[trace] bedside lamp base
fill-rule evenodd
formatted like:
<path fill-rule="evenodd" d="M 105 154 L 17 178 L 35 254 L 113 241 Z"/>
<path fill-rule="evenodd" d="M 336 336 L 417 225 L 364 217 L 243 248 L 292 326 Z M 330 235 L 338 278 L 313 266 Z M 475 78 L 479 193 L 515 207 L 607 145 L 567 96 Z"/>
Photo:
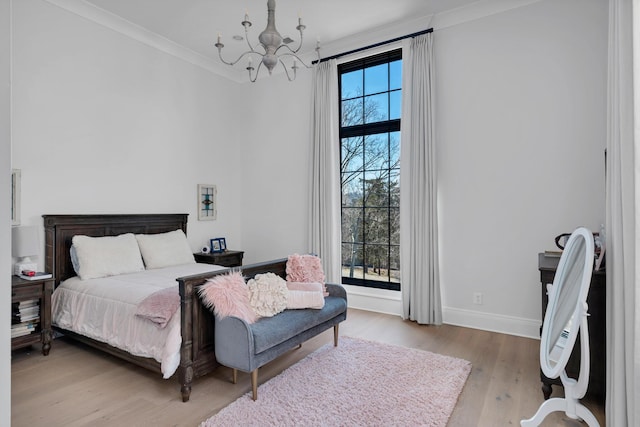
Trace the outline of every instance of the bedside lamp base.
<path fill-rule="evenodd" d="M 37 271 L 37 263 L 34 263 L 30 261 L 26 261 L 26 262 L 22 261 L 24 262 L 19 262 L 14 265 L 14 270 L 13 274 L 18 275 L 22 274 L 22 271 L 27 270 Z"/>

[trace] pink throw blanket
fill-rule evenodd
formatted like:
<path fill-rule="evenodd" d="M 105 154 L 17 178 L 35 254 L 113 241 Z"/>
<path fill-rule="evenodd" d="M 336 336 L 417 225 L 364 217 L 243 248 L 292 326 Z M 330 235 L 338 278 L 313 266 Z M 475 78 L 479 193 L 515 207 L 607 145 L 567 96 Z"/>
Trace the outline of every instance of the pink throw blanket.
<path fill-rule="evenodd" d="M 289 290 L 287 298 L 287 309 L 321 309 L 324 307 L 325 301 L 321 291 L 313 291 Z"/>
<path fill-rule="evenodd" d="M 312 292 L 314 291 L 323 293 L 323 287 L 322 283 L 312 282 L 296 282 L 286 281 L 287 287 L 290 291 L 308 291 Z"/>
<path fill-rule="evenodd" d="M 171 318 L 180 306 L 180 300 L 178 287 L 176 286 L 157 291 L 147 297 L 138 304 L 136 312 L 136 316 L 144 318 L 156 323 L 159 328 L 165 328 Z"/>
<path fill-rule="evenodd" d="M 308 282 L 310 283 L 292 282 L 285 282 L 289 291 L 287 301 L 287 309 L 303 309 L 307 308 L 318 309 L 323 309 L 325 301 L 323 294 L 323 285 L 320 283 Z"/>

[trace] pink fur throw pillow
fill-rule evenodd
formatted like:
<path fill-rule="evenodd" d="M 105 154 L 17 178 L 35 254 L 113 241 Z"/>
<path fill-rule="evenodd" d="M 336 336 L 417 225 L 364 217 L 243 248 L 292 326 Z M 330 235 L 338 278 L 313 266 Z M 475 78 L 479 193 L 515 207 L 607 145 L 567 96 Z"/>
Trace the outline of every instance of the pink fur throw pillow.
<path fill-rule="evenodd" d="M 231 272 L 231 273 L 220 275 L 210 279 L 199 288 L 199 294 L 205 305 L 212 310 L 219 319 L 229 316 L 237 317 L 244 320 L 248 323 L 254 323 L 259 317 L 252 308 L 249 301 L 249 290 L 245 283 L 244 278 L 240 272 Z"/>
<path fill-rule="evenodd" d="M 312 282 L 321 283 L 323 287 L 323 295 L 328 296 L 325 284 L 325 277 L 322 266 L 321 260 L 319 257 L 312 255 L 304 255 L 294 254 L 289 256 L 286 266 L 287 280 L 289 282 L 296 282 L 307 283 Z"/>

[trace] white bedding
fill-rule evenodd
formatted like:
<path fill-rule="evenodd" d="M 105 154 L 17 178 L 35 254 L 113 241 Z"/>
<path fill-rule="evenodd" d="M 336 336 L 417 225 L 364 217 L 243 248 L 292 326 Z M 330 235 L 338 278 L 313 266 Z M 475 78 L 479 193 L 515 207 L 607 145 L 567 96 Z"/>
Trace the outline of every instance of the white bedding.
<path fill-rule="evenodd" d="M 186 264 L 84 281 L 75 276 L 60 284 L 52 294 L 52 323 L 57 326 L 105 343 L 141 357 L 150 357 L 161 363 L 161 371 L 165 379 L 173 375 L 180 363 L 181 323 L 180 309 L 178 309 L 164 329 L 159 328 L 154 322 L 135 316 L 138 303 L 158 290 L 178 285 L 175 278 L 218 270 L 224 268 L 216 265 L 204 264 Z"/>

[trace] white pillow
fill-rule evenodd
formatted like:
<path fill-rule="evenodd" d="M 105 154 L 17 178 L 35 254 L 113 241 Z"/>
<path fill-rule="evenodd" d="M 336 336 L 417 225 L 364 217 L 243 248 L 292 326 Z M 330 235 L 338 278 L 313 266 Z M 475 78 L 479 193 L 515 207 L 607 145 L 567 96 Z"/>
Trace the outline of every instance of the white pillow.
<path fill-rule="evenodd" d="M 140 234 L 135 236 L 137 240 L 144 263 L 147 269 L 152 269 L 184 264 L 196 263 L 191 248 L 183 231 L 179 229 L 171 232 L 156 234 Z"/>
<path fill-rule="evenodd" d="M 80 267 L 80 266 L 75 246 L 72 244 L 70 248 L 70 257 L 74 271 L 75 271 L 76 275 L 79 275 Z"/>
<path fill-rule="evenodd" d="M 247 284 L 250 294 L 250 305 L 259 316 L 264 317 L 271 317 L 283 311 L 287 308 L 287 302 L 289 290 L 287 289 L 286 282 L 283 278 L 271 272 L 256 274 L 254 278 L 249 280 Z"/>
<path fill-rule="evenodd" d="M 94 237 L 79 235 L 73 236 L 72 243 L 77 260 L 76 271 L 81 280 L 85 280 L 135 272 L 144 270 L 144 266 L 135 236 L 129 233 L 116 236 Z"/>

